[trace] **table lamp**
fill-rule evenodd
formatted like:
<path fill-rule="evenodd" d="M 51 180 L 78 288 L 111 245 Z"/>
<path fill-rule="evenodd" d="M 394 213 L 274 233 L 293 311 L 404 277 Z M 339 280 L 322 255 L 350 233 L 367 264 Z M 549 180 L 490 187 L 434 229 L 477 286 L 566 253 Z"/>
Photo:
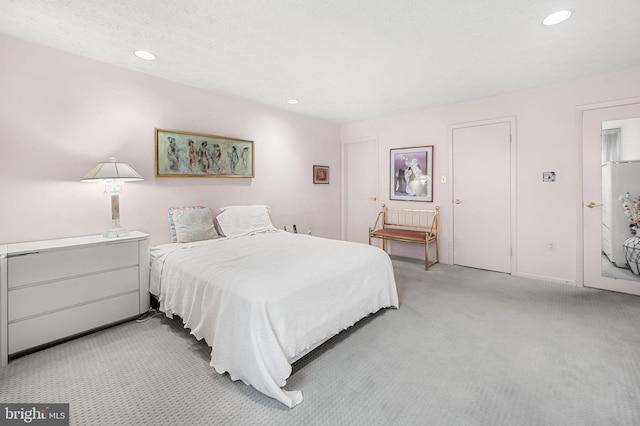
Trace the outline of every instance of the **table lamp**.
<path fill-rule="evenodd" d="M 121 193 L 124 182 L 139 181 L 143 180 L 142 176 L 135 171 L 132 167 L 124 163 L 119 163 L 112 157 L 109 162 L 98 163 L 94 168 L 81 178 L 81 182 L 90 182 L 103 183 L 105 186 L 105 194 L 108 192 L 111 196 L 111 206 L 112 226 L 104 233 L 104 237 L 111 238 L 127 235 L 128 231 L 120 226 L 119 195 Z"/>

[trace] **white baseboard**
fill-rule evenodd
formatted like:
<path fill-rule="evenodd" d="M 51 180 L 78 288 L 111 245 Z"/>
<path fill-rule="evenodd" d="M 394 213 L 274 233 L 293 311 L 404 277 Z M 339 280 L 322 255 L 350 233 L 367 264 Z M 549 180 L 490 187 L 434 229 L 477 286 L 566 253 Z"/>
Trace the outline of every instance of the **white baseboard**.
<path fill-rule="evenodd" d="M 511 275 L 526 278 L 550 282 L 569 285 L 574 286 L 580 286 L 576 281 L 570 280 L 566 280 L 554 277 L 551 277 L 540 275 L 525 273 L 515 273 Z"/>

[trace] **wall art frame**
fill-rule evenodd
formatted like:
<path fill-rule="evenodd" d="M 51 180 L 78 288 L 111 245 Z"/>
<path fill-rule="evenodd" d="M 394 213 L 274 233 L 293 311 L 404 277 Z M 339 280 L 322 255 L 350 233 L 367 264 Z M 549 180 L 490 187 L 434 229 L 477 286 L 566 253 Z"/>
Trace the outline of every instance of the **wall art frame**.
<path fill-rule="evenodd" d="M 330 170 L 329 166 L 313 165 L 313 184 L 330 184 L 330 178 L 329 174 Z"/>
<path fill-rule="evenodd" d="M 213 135 L 155 128 L 155 177 L 196 177 L 219 178 L 254 178 L 255 162 L 254 141 Z"/>
<path fill-rule="evenodd" d="M 432 144 L 431 146 L 426 146 L 402 148 L 395 148 L 390 150 L 390 200 L 418 201 L 433 202 L 433 156 L 434 148 Z"/>

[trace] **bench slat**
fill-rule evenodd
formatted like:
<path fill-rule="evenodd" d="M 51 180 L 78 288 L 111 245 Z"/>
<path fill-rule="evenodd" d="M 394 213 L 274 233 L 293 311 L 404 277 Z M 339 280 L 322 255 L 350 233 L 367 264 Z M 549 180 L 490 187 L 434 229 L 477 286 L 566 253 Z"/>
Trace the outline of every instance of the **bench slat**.
<path fill-rule="evenodd" d="M 425 241 L 428 234 L 430 233 L 424 232 L 411 230 L 399 229 L 383 228 L 372 232 L 372 236 L 381 237 L 395 238 L 399 238 L 407 240 L 418 241 Z"/>

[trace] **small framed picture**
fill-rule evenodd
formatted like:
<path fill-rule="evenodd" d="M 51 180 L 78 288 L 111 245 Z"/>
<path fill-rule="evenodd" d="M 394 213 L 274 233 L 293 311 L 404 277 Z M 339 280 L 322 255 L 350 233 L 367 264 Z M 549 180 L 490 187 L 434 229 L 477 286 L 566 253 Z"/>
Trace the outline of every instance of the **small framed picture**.
<path fill-rule="evenodd" d="M 313 165 L 313 184 L 329 184 L 329 166 Z"/>

